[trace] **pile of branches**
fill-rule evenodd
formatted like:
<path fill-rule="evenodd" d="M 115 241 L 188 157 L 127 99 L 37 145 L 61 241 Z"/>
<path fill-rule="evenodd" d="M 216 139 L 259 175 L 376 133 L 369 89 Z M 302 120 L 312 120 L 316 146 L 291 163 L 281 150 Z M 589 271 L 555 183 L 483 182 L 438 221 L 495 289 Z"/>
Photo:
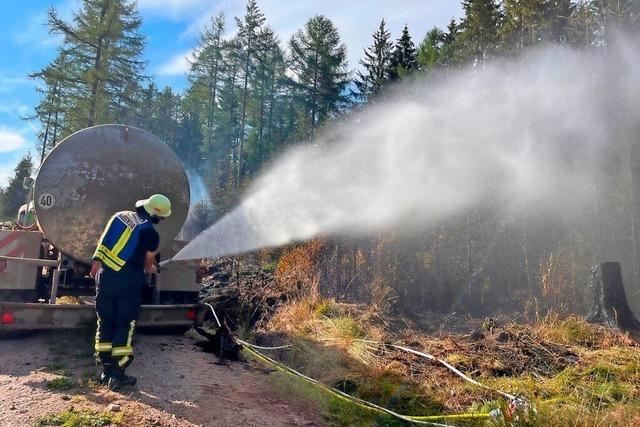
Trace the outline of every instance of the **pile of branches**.
<path fill-rule="evenodd" d="M 218 313 L 222 313 L 226 320 L 233 329 L 251 329 L 260 324 L 274 312 L 277 306 L 287 299 L 287 292 L 277 286 L 274 272 L 270 269 L 263 268 L 256 256 L 245 256 L 243 257 L 227 257 L 218 259 L 215 264 L 209 266 L 201 282 L 200 302 L 212 304 Z"/>

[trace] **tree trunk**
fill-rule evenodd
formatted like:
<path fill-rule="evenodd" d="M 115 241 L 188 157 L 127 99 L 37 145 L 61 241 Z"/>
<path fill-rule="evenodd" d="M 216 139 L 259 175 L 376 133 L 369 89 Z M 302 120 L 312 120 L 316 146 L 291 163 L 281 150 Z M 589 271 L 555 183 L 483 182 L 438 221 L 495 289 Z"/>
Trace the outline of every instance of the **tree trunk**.
<path fill-rule="evenodd" d="M 522 241 L 523 263 L 523 269 L 525 284 L 526 289 L 529 289 L 530 281 L 529 255 L 529 251 L 527 237 L 527 222 L 526 218 L 523 218 L 522 227 Z"/>
<path fill-rule="evenodd" d="M 258 137 L 257 135 L 259 158 L 259 164 L 262 165 L 264 155 L 263 146 L 264 119 L 265 101 L 264 87 L 265 83 L 263 79 L 260 91 L 260 105 L 259 124 Z"/>
<path fill-rule="evenodd" d="M 593 305 L 587 318 L 589 322 L 602 324 L 606 326 L 631 332 L 636 336 L 640 335 L 640 323 L 634 315 L 629 306 L 627 301 L 623 283 L 620 264 L 617 262 L 604 262 L 594 269 L 592 286 L 594 293 Z"/>
<path fill-rule="evenodd" d="M 47 117 L 44 136 L 43 137 L 41 154 L 40 159 L 40 164 L 42 164 L 46 153 L 46 149 L 48 137 L 49 132 L 51 115 L 51 111 L 49 111 L 47 115 Z"/>
<path fill-rule="evenodd" d="M 317 97 L 318 77 L 318 68 L 319 54 L 316 48 L 314 59 L 314 65 L 313 86 L 311 100 L 312 100 L 311 123 L 309 139 L 310 141 L 313 140 L 315 128 L 316 114 Z"/>
<path fill-rule="evenodd" d="M 637 214 L 638 210 L 638 202 L 636 194 L 637 188 L 637 169 L 636 154 L 634 148 L 634 144 L 630 138 L 628 138 L 627 147 L 628 163 L 629 195 L 630 230 L 633 253 L 633 278 L 636 283 L 638 283 L 640 278 L 640 243 L 638 239 Z"/>
<path fill-rule="evenodd" d="M 274 81 L 272 77 L 270 87 L 270 91 L 269 108 L 267 130 L 267 136 L 266 140 L 268 144 L 269 151 L 268 154 L 270 155 L 273 153 L 274 149 L 272 141 L 273 116 L 275 94 Z"/>
<path fill-rule="evenodd" d="M 216 104 L 218 77 L 219 65 L 220 37 L 220 31 L 216 35 L 216 41 L 213 66 L 213 76 L 210 71 L 209 82 L 209 88 L 210 96 L 208 108 L 207 137 L 207 149 L 209 160 L 212 156 L 213 152 L 212 144 L 213 146 L 213 127 Z"/>
<path fill-rule="evenodd" d="M 242 174 L 243 149 L 245 134 L 245 124 L 248 95 L 248 86 L 250 62 L 251 48 L 252 40 L 249 34 L 247 44 L 247 52 L 245 60 L 244 73 L 243 98 L 242 111 L 240 129 L 240 136 L 238 154 L 238 165 L 236 183 L 236 188 L 240 186 Z"/>
<path fill-rule="evenodd" d="M 96 54 L 94 64 L 94 70 L 95 74 L 94 79 L 91 86 L 91 93 L 89 113 L 88 121 L 87 126 L 89 127 L 94 126 L 97 109 L 97 103 L 99 94 L 100 82 L 99 75 L 102 50 L 102 39 L 99 39 L 97 45 Z"/>

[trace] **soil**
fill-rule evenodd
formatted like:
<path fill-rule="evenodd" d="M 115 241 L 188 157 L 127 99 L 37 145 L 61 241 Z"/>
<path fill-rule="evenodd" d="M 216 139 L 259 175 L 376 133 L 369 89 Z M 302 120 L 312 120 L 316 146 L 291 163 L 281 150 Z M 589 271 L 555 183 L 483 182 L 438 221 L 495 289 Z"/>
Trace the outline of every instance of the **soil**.
<path fill-rule="evenodd" d="M 202 352 L 188 336 L 158 335 L 139 335 L 134 343 L 136 358 L 126 374 L 138 377 L 138 385 L 114 393 L 93 380 L 97 375 L 90 349 L 91 336 L 69 332 L 55 334 L 45 333 L 18 338 L 0 338 L 0 427 L 30 426 L 35 424 L 40 416 L 70 410 L 111 411 L 114 405 L 119 406 L 123 419 L 122 424 L 128 426 L 314 426 L 323 424 L 320 414 L 307 403 L 293 401 L 275 394 L 270 387 L 269 371 L 245 362 L 234 362 L 221 366 L 214 355 Z M 71 381 L 58 387 L 50 381 L 66 377 Z"/>

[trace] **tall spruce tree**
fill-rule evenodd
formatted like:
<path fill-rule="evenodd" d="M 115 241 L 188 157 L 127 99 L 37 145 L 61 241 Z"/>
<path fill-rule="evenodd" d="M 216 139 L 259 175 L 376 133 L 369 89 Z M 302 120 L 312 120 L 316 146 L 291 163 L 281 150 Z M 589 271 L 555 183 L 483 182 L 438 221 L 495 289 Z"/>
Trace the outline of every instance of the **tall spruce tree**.
<path fill-rule="evenodd" d="M 434 68 L 442 62 L 442 51 L 445 46 L 445 33 L 437 27 L 435 27 L 428 32 L 418 48 L 417 55 L 417 62 L 422 70 L 429 70 Z"/>
<path fill-rule="evenodd" d="M 48 11 L 48 22 L 51 33 L 64 35 L 64 42 L 60 49 L 67 61 L 73 65 L 69 71 L 61 80 L 68 88 L 68 101 L 65 107 L 65 118 L 69 132 L 88 126 L 120 119 L 125 115 L 124 110 L 135 107 L 136 96 L 140 84 L 144 79 L 142 73 L 145 63 L 141 58 L 144 47 L 144 37 L 138 32 L 142 22 L 137 11 L 137 5 L 134 1 L 124 0 L 83 0 L 79 11 L 75 13 L 71 22 L 67 22 L 60 18 L 54 7 Z"/>
<path fill-rule="evenodd" d="M 409 73 L 418 69 L 419 65 L 416 56 L 416 49 L 408 30 L 408 26 L 405 24 L 400 38 L 396 42 L 392 55 L 391 62 L 391 71 L 390 76 L 391 80 L 396 80 L 407 75 Z"/>
<path fill-rule="evenodd" d="M 521 50 L 529 46 L 545 42 L 557 42 L 561 43 L 567 41 L 567 24 L 574 7 L 570 0 L 503 0 L 503 17 L 499 32 L 502 38 L 503 50 L 508 52 Z"/>
<path fill-rule="evenodd" d="M 241 71 L 243 64 L 243 59 L 237 38 L 235 37 L 225 41 L 223 45 L 224 53 L 222 76 L 222 84 L 219 95 L 219 113 L 217 117 L 217 130 L 216 134 L 217 146 L 223 158 L 228 160 L 219 165 L 217 172 L 219 186 L 226 188 L 232 187 L 236 189 L 237 173 L 237 160 L 240 129 L 240 120 L 243 84 L 241 77 Z"/>
<path fill-rule="evenodd" d="M 587 47 L 595 45 L 601 34 L 598 27 L 600 13 L 599 12 L 593 1 L 585 1 L 576 3 L 567 23 L 567 38 L 570 44 L 579 47 Z"/>
<path fill-rule="evenodd" d="M 498 31 L 501 18 L 501 13 L 498 4 L 495 0 L 463 0 L 462 4 L 465 15 L 461 23 L 462 29 L 459 36 L 460 46 L 460 52 L 466 60 L 477 63 L 481 63 L 491 58 L 495 53 L 499 45 L 499 36 Z"/>
<path fill-rule="evenodd" d="M 599 30 L 602 40 L 606 43 L 620 31 L 624 31 L 630 34 L 637 33 L 640 28 L 640 1 L 636 0 L 593 0 L 592 5 L 598 16 Z"/>
<path fill-rule="evenodd" d="M 176 129 L 175 140 L 175 150 L 189 168 L 196 167 L 202 156 L 202 145 L 203 137 L 200 112 L 200 104 L 193 90 L 188 90 L 179 102 L 178 117 L 178 125 Z"/>
<path fill-rule="evenodd" d="M 503 49 L 507 51 L 517 51 L 545 40 L 547 23 L 546 19 L 549 15 L 548 10 L 549 2 L 546 0 L 504 0 L 503 5 L 503 19 L 499 32 L 503 39 Z"/>
<path fill-rule="evenodd" d="M 386 28 L 384 19 L 382 19 L 378 28 L 373 34 L 373 44 L 364 50 L 364 58 L 359 61 L 364 68 L 364 72 L 358 71 L 356 75 L 355 84 L 357 88 L 357 96 L 364 102 L 377 95 L 382 91 L 383 87 L 390 77 L 391 70 L 392 48 L 392 44 L 390 40 L 390 33 Z"/>
<path fill-rule="evenodd" d="M 44 159 L 46 153 L 53 148 L 61 133 L 65 133 L 64 130 L 65 105 L 67 105 L 69 92 L 69 85 L 65 83 L 65 80 L 70 73 L 73 65 L 66 59 L 66 55 L 62 53 L 49 65 L 39 72 L 28 74 L 31 79 L 38 79 L 42 81 L 43 86 L 36 89 L 41 96 L 39 103 L 35 108 L 33 114 L 26 118 L 40 121 L 40 128 L 38 135 L 40 158 L 40 164 Z"/>
<path fill-rule="evenodd" d="M 549 38 L 554 42 L 559 43 L 564 43 L 568 41 L 569 21 L 575 9 L 575 4 L 570 0 L 550 0 L 546 19 L 548 23 Z"/>
<path fill-rule="evenodd" d="M 279 93 L 283 82 L 282 78 L 285 71 L 284 53 L 279 45 L 279 41 L 274 31 L 269 27 L 264 27 L 259 34 L 258 41 L 257 63 L 251 84 L 254 96 L 249 108 L 248 119 L 251 129 L 247 138 L 248 152 L 246 173 L 257 171 L 266 157 L 268 157 L 273 147 L 272 140 L 274 103 L 279 102 Z"/>
<path fill-rule="evenodd" d="M 332 114 L 340 110 L 347 101 L 344 91 L 348 83 L 348 77 L 345 45 L 341 41 L 338 32 L 331 20 L 321 15 L 316 15 L 307 21 L 303 29 L 297 31 L 291 39 L 289 44 L 291 52 L 290 69 L 294 75 L 293 82 L 299 104 L 302 108 L 302 116 L 306 118 L 306 137 L 312 139 L 316 129 L 321 122 Z"/>
<path fill-rule="evenodd" d="M 244 150 L 244 143 L 246 136 L 246 131 L 245 126 L 249 92 L 249 84 L 255 63 L 257 48 L 257 40 L 260 29 L 266 19 L 257 5 L 256 0 L 249 0 L 246 7 L 245 15 L 242 20 L 236 18 L 238 29 L 237 39 L 239 48 L 242 50 L 243 62 L 242 70 L 243 74 L 242 102 L 241 106 L 240 127 L 240 132 L 237 153 L 237 165 L 236 188 L 240 185 L 242 174 Z"/>
<path fill-rule="evenodd" d="M 206 119 L 205 123 L 206 145 L 206 151 L 209 157 L 213 155 L 214 133 L 215 120 L 218 107 L 219 88 L 221 80 L 224 44 L 222 37 L 225 26 L 224 15 L 221 13 L 212 19 L 208 27 L 203 31 L 190 68 L 189 79 L 192 85 L 200 94 L 201 101 L 204 107 Z"/>
<path fill-rule="evenodd" d="M 33 165 L 31 155 L 27 153 L 19 162 L 15 168 L 13 176 L 10 178 L 7 186 L 1 194 L 2 198 L 0 205 L 3 209 L 2 216 L 8 218 L 15 218 L 20 206 L 27 202 L 28 190 L 23 189 L 23 184 L 24 178 L 31 176 Z"/>
<path fill-rule="evenodd" d="M 447 26 L 446 31 L 443 36 L 443 42 L 439 54 L 443 65 L 448 67 L 454 65 L 455 61 L 456 54 L 456 50 L 458 43 L 460 28 L 459 24 L 456 22 L 455 18 L 452 18 Z"/>

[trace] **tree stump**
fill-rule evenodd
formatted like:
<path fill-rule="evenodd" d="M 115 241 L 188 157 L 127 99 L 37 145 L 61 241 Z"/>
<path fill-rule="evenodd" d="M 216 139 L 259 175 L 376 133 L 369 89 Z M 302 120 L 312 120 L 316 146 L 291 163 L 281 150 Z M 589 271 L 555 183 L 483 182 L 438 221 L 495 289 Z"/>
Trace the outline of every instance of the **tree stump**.
<path fill-rule="evenodd" d="M 636 318 L 628 304 L 623 284 L 620 264 L 617 262 L 604 262 L 594 268 L 592 286 L 594 293 L 593 305 L 587 318 L 589 322 L 602 324 L 606 326 L 630 332 L 637 336 L 640 332 L 640 321 Z"/>

